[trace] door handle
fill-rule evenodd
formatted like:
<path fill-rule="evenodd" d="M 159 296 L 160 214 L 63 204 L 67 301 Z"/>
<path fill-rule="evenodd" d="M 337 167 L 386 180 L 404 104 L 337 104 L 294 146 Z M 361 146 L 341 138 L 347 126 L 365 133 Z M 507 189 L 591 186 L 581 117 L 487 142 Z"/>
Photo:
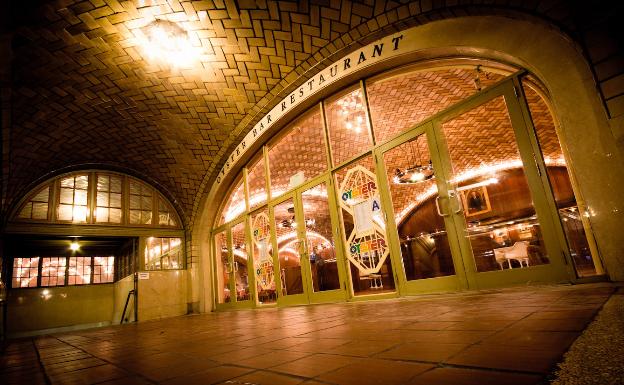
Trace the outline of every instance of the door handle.
<path fill-rule="evenodd" d="M 446 217 L 450 215 L 451 214 L 446 214 L 442 213 L 440 208 L 439 203 L 440 196 L 438 195 L 435 199 L 435 204 L 438 215 L 442 217 Z"/>
<path fill-rule="evenodd" d="M 453 213 L 456 214 L 463 212 L 463 204 L 459 196 L 456 191 L 452 190 L 449 190 L 449 198 L 455 198 L 455 199 L 457 202 L 457 210 L 453 210 Z"/>

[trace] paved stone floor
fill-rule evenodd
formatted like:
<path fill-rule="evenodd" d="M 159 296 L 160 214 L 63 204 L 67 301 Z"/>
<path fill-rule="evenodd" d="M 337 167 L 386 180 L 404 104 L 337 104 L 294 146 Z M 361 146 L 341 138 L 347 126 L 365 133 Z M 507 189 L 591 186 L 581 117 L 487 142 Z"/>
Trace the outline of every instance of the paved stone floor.
<path fill-rule="evenodd" d="M 569 347 L 591 321 L 616 288 L 608 284 L 570 286 L 542 286 L 363 302 L 224 312 L 189 316 L 9 341 L 4 348 L 0 362 L 0 383 L 5 384 L 242 384 L 282 385 L 293 384 L 339 384 L 516 385 L 548 383 L 557 364 Z"/>

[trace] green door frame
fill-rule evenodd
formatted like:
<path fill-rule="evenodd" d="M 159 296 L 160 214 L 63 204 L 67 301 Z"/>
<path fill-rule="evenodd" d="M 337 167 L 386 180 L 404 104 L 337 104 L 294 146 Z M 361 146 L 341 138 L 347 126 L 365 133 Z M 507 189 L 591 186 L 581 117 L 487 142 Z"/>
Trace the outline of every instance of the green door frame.
<path fill-rule="evenodd" d="M 460 246 L 453 234 L 453 230 L 455 226 L 450 214 L 450 198 L 446 184 L 442 183 L 439 177 L 434 178 L 438 189 L 440 209 L 443 216 L 455 269 L 455 275 L 415 280 L 407 280 L 402 257 L 398 228 L 395 217 L 389 183 L 387 176 L 384 154 L 401 145 L 421 135 L 426 135 L 427 142 L 435 172 L 442 169 L 442 161 L 437 151 L 433 127 L 429 120 L 424 123 L 420 124 L 387 143 L 382 145 L 375 149 L 374 154 L 376 162 L 376 173 L 384 176 L 380 182 L 382 206 L 384 210 L 390 247 L 390 255 L 395 271 L 395 278 L 400 295 L 408 295 L 447 291 L 456 291 L 467 288 L 467 283 L 460 251 Z"/>
<path fill-rule="evenodd" d="M 322 175 L 304 183 L 287 193 L 272 201 L 270 205 L 271 232 L 274 254 L 274 265 L 278 298 L 277 302 L 279 306 L 286 306 L 302 304 L 332 302 L 345 301 L 348 297 L 346 283 L 345 258 L 341 247 L 335 247 L 338 271 L 341 284 L 341 289 L 318 292 L 314 292 L 313 288 L 311 267 L 308 256 L 308 251 L 306 239 L 302 194 L 309 189 L 319 185 L 325 182 L 327 188 L 330 218 L 334 240 L 340 236 L 337 214 L 337 205 L 333 191 L 333 184 L 328 172 Z M 292 198 L 295 209 L 295 215 L 297 239 L 297 248 L 300 258 L 300 264 L 303 288 L 303 293 L 284 296 L 281 292 L 282 285 L 277 249 L 276 221 L 274 215 L 274 207 Z"/>
<path fill-rule="evenodd" d="M 248 253 L 247 261 L 248 281 L 250 295 L 250 299 L 241 301 L 237 300 L 235 281 L 235 265 L 232 230 L 233 227 L 241 223 L 245 223 L 245 244 L 246 250 L 250 250 L 249 226 L 247 216 L 240 216 L 240 217 L 226 224 L 219 227 L 212 231 L 211 240 L 211 245 L 215 258 L 212 257 L 213 271 L 217 271 L 217 255 L 215 236 L 225 230 L 226 236 L 226 242 L 228 250 L 229 270 L 229 277 L 230 303 L 217 303 L 215 295 L 215 309 L 220 310 L 247 308 L 251 308 L 254 304 L 251 298 L 255 298 L 256 295 L 254 274 L 248 274 L 253 271 L 252 255 Z M 221 289 L 218 286 L 218 279 L 213 279 L 213 288 L 215 294 Z"/>
<path fill-rule="evenodd" d="M 514 86 L 513 79 L 509 79 L 443 113 L 436 116 L 433 120 L 434 131 L 438 149 L 442 162 L 442 171 L 444 180 L 451 180 L 452 168 L 447 142 L 442 133 L 442 124 L 498 97 L 504 97 L 511 124 L 513 128 L 518 149 L 541 230 L 550 263 L 548 264 L 519 269 L 510 269 L 502 271 L 477 272 L 472 253 L 472 249 L 468 238 L 460 235 L 466 233 L 466 222 L 462 206 L 458 203 L 458 209 L 452 211 L 451 216 L 455 223 L 455 233 L 459 241 L 469 289 L 476 289 L 505 286 L 530 282 L 555 282 L 564 281 L 569 278 L 566 267 L 567 262 L 557 233 L 554 215 L 548 202 L 548 198 L 543 186 L 536 160 L 541 154 L 534 151 L 521 108 L 518 93 Z M 454 190 L 454 186 L 448 186 L 447 191 Z"/>

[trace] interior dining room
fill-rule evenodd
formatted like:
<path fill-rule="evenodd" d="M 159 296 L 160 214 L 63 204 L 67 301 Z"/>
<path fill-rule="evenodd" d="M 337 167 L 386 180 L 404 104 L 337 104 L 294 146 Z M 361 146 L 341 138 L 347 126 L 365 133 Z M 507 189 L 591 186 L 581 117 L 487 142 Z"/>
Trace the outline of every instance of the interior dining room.
<path fill-rule="evenodd" d="M 73 0 L 9 0 L 0 5 L 0 121 L 2 140 L 0 279 L 1 383 L 165 384 L 561 384 L 620 383 L 624 367 L 616 358 L 624 345 L 624 253 L 624 209 L 624 35 L 617 19 L 624 9 L 609 2 L 528 1 L 484 3 L 475 1 Z"/>

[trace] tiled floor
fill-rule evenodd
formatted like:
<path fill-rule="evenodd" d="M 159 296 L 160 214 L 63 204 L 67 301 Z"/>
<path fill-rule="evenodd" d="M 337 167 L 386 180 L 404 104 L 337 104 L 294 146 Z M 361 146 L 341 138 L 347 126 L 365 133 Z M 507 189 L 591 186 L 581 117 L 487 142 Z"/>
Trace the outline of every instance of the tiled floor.
<path fill-rule="evenodd" d="M 607 284 L 571 286 L 546 286 L 363 302 L 225 312 L 190 316 L 12 341 L 7 344 L 0 360 L 0 384 L 68 384 L 237 384 L 288 385 L 292 384 L 385 385 L 402 384 L 451 385 L 518 385 L 547 383 L 551 372 L 566 350 L 592 319 L 615 288 Z"/>

